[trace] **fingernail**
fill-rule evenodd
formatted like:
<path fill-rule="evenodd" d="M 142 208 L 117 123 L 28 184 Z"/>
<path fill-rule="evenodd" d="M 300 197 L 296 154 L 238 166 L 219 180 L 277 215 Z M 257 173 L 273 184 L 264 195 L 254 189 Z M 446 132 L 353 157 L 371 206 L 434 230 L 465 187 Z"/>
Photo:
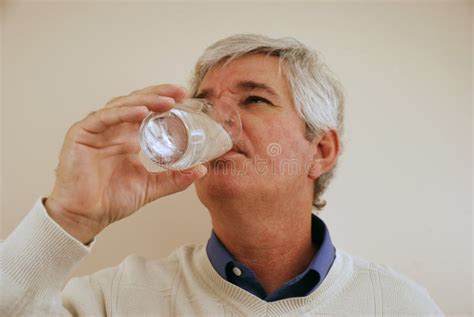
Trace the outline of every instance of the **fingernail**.
<path fill-rule="evenodd" d="M 145 112 L 148 113 L 149 111 L 148 107 L 144 106 L 139 106 L 135 109 L 141 112 Z"/>
<path fill-rule="evenodd" d="M 168 103 L 171 105 L 174 105 L 175 104 L 175 100 L 173 98 L 166 96 L 158 96 L 159 100 L 159 102 L 163 102 Z"/>

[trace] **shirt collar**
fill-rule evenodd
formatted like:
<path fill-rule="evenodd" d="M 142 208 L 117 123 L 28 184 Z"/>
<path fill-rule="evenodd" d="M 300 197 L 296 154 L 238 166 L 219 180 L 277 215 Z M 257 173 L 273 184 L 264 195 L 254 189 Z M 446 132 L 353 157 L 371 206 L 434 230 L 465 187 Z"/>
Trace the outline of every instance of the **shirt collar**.
<path fill-rule="evenodd" d="M 323 221 L 319 217 L 312 213 L 312 241 L 318 246 L 318 250 L 307 269 L 304 271 L 312 270 L 316 271 L 321 278 L 321 282 L 327 274 L 332 264 L 335 257 L 335 250 L 327 227 Z M 226 269 L 227 264 L 236 260 L 234 259 L 217 236 L 213 230 L 211 236 L 207 244 L 206 250 L 209 259 L 214 269 L 218 272 L 220 276 L 227 280 Z"/>
<path fill-rule="evenodd" d="M 320 282 L 322 281 L 327 274 L 334 260 L 335 256 L 335 248 L 333 244 L 327 227 L 323 221 L 316 215 L 312 214 L 312 241 L 318 246 L 318 250 L 310 263 L 309 268 L 319 273 L 320 277 L 321 277 Z"/>
<path fill-rule="evenodd" d="M 226 279 L 226 265 L 234 260 L 230 254 L 212 229 L 211 237 L 208 241 L 206 249 L 208 257 L 215 270 L 218 272 L 220 276 Z"/>

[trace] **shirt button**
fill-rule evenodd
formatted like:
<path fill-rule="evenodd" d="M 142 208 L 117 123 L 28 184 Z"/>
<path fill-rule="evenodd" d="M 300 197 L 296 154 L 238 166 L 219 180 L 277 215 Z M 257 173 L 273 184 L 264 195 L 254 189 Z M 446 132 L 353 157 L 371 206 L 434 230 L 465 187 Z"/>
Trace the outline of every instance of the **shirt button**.
<path fill-rule="evenodd" d="M 232 270 L 235 275 L 237 276 L 241 276 L 242 272 L 241 271 L 238 267 L 234 267 Z"/>

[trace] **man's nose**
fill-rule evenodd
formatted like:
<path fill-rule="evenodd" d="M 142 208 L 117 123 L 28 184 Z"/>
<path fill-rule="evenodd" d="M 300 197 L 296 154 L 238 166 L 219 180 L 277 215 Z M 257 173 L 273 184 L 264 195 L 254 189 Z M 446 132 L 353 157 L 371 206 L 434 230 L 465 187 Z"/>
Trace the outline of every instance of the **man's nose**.
<path fill-rule="evenodd" d="M 229 132 L 234 142 L 237 142 L 240 137 L 242 133 L 242 118 L 239 105 L 239 101 L 237 96 L 229 93 L 220 95 L 212 101 L 213 104 L 219 114 L 221 123 L 225 129 Z"/>
<path fill-rule="evenodd" d="M 233 108 L 234 110 L 238 110 L 238 106 L 239 102 L 238 96 L 229 92 L 224 92 L 220 94 L 212 101 L 215 107 L 224 107 L 229 109 Z"/>

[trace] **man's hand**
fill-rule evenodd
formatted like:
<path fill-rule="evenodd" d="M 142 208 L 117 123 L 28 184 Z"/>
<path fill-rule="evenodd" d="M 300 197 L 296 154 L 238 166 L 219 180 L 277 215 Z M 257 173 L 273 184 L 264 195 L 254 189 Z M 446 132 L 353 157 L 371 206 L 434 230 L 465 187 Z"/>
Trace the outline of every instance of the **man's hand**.
<path fill-rule="evenodd" d="M 172 85 L 158 85 L 136 91 L 127 96 L 112 99 L 104 108 L 90 114 L 84 119 L 74 124 L 67 132 L 57 168 L 55 186 L 45 202 L 45 206 L 50 216 L 72 235 L 84 243 L 88 243 L 103 229 L 108 225 L 130 215 L 144 205 L 163 196 L 184 190 L 195 180 L 204 175 L 205 171 L 203 167 L 181 172 L 164 172 L 157 174 L 150 174 L 142 165 L 138 158 L 139 147 L 138 132 L 140 124 L 150 110 L 156 112 L 164 112 L 170 109 L 178 102 L 186 98 L 186 89 Z"/>

